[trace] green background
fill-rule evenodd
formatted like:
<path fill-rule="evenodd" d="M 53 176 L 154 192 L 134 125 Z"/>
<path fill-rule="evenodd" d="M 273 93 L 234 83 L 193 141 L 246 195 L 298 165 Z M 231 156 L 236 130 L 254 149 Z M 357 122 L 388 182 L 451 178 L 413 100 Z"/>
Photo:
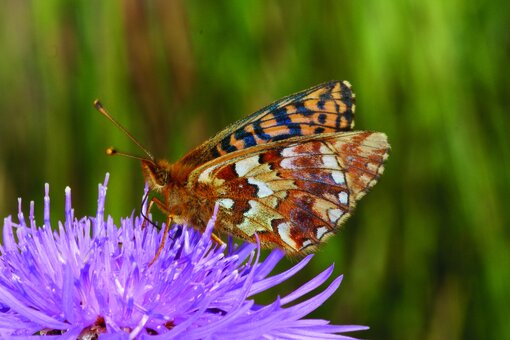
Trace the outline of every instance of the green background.
<path fill-rule="evenodd" d="M 0 216 L 16 215 L 17 197 L 36 201 L 40 221 L 44 182 L 51 183 L 54 220 L 62 216 L 64 187 L 72 186 L 76 216 L 94 215 L 98 183 L 110 172 L 107 210 L 117 221 L 139 207 L 144 181 L 137 161 L 104 155 L 105 147 L 113 145 L 128 153 L 142 154 L 126 137 L 93 109 L 91 102 L 97 97 L 154 155 L 173 160 L 232 122 L 281 97 L 331 79 L 349 79 L 357 95 L 357 128 L 387 133 L 393 148 L 384 174 L 372 192 L 364 198 L 344 229 L 316 254 L 309 269 L 274 293 L 285 294 L 335 261 L 335 273 L 346 275 L 336 294 L 313 315 L 340 324 L 354 323 L 371 326 L 369 331 L 356 334 L 360 337 L 378 339 L 510 339 L 510 245 L 509 241 L 510 149 L 508 141 L 510 84 L 510 2 L 473 0 L 433 1 L 133 1 L 12 1 L 1 2 L 0 22 Z"/>

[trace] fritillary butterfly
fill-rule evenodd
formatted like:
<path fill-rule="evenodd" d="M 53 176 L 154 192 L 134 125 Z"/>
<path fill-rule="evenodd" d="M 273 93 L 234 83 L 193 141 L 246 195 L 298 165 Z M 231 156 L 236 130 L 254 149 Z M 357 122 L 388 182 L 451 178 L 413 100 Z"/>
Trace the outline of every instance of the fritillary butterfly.
<path fill-rule="evenodd" d="M 168 217 L 168 222 L 188 223 L 202 230 L 213 213 L 215 205 L 219 205 L 215 229 L 215 233 L 226 233 L 254 243 L 256 233 L 262 246 L 269 248 L 278 247 L 283 249 L 289 254 L 300 254 L 312 251 L 334 233 L 351 214 L 357 202 L 377 181 L 384 169 L 383 165 L 390 148 L 385 133 L 362 131 L 351 131 L 354 125 L 355 96 L 348 81 L 331 81 L 281 99 L 235 123 L 191 151 L 174 164 L 161 160 L 156 160 L 147 152 L 149 158 L 142 159 L 143 173 L 151 189 L 161 194 L 162 200 L 156 198 L 152 200 Z M 107 114 L 97 101 L 95 107 Z"/>

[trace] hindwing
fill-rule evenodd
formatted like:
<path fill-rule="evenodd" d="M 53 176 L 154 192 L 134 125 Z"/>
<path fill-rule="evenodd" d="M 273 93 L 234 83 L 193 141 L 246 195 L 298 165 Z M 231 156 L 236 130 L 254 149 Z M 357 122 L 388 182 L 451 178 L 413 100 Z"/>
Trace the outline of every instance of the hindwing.
<path fill-rule="evenodd" d="M 195 169 L 190 175 L 188 181 L 189 189 L 198 195 L 218 203 L 220 207 L 217 222 L 217 230 L 251 241 L 255 241 L 256 232 L 264 247 L 277 246 L 284 249 L 289 253 L 298 253 L 310 251 L 339 228 L 353 210 L 357 201 L 376 183 L 384 168 L 383 164 L 388 155 L 389 145 L 385 134 L 373 132 L 361 131 L 357 132 L 332 133 L 303 137 L 296 137 L 240 150 L 217 158 Z"/>

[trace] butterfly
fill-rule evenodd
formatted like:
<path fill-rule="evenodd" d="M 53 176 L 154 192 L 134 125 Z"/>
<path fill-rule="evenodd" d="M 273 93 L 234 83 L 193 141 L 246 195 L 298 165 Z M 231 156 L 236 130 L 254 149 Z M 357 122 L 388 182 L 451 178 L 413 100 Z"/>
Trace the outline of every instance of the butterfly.
<path fill-rule="evenodd" d="M 156 204 L 168 217 L 168 223 L 189 224 L 203 231 L 218 204 L 215 234 L 228 234 L 250 242 L 256 242 L 256 234 L 262 247 L 269 248 L 279 247 L 291 255 L 312 252 L 331 235 L 335 233 L 352 212 L 356 204 L 377 181 L 383 172 L 390 147 L 384 133 L 365 131 L 352 131 L 354 124 L 355 96 L 348 81 L 330 81 L 283 98 L 232 124 L 172 164 L 165 160 L 156 160 L 119 124 L 111 119 L 118 126 L 147 153 L 148 158 L 141 158 L 143 173 L 151 190 L 160 194 L 161 200 L 156 195 L 149 205 Z M 97 100 L 96 108 L 109 116 Z"/>

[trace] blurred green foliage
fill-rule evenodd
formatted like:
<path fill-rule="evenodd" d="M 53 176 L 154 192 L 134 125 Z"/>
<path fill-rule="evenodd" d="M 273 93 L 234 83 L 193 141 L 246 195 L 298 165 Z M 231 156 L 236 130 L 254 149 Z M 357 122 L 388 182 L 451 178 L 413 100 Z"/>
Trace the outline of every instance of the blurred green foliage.
<path fill-rule="evenodd" d="M 63 212 L 64 186 L 72 186 L 76 215 L 94 214 L 97 186 L 110 171 L 108 210 L 116 220 L 138 209 L 144 183 L 138 161 L 105 156 L 102 151 L 111 144 L 129 153 L 141 153 L 126 137 L 92 108 L 92 100 L 99 96 L 111 113 L 158 156 L 173 160 L 232 122 L 278 98 L 331 79 L 348 79 L 357 93 L 357 128 L 387 132 L 393 149 L 382 180 L 363 201 L 343 231 L 317 253 L 308 271 L 295 280 L 296 287 L 335 260 L 337 274 L 346 274 L 340 290 L 314 316 L 330 319 L 334 323 L 368 324 L 372 329 L 358 335 L 370 339 L 510 339 L 510 208 L 510 146 L 508 142 L 510 83 L 510 1 L 458 1 L 245 1 L 13 1 L 3 2 L 0 18 L 0 216 L 16 215 L 17 197 L 35 201 L 41 219 L 43 183 L 51 183 L 53 211 Z M 283 295 L 293 288 L 287 286 L 276 292 Z"/>

